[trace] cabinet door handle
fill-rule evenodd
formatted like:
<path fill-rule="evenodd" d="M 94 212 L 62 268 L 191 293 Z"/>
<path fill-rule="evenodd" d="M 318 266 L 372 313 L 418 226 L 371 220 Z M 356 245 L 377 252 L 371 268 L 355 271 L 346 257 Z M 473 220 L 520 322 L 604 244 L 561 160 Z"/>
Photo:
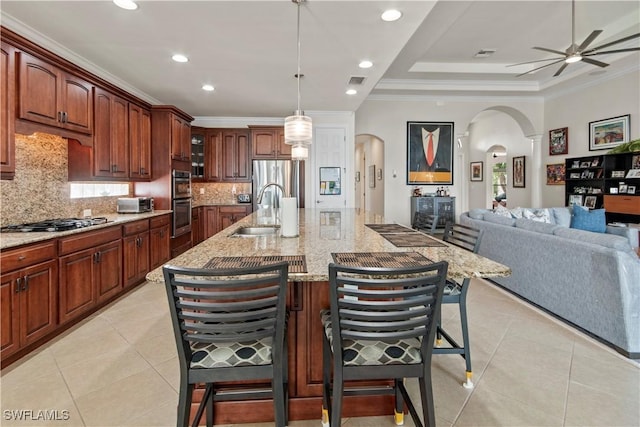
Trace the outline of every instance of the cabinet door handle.
<path fill-rule="evenodd" d="M 23 282 L 22 291 L 27 291 L 28 289 L 28 285 L 29 277 L 27 276 L 25 276 Z"/>
<path fill-rule="evenodd" d="M 62 112 L 60 110 L 57 115 L 58 115 L 58 122 L 63 122 L 62 116 Z"/>
<path fill-rule="evenodd" d="M 21 289 L 22 278 L 20 277 L 16 279 L 15 293 L 19 293 Z"/>
<path fill-rule="evenodd" d="M 291 306 L 290 311 L 302 311 L 303 309 L 302 282 L 297 281 L 293 283 L 293 293 L 292 302 Z"/>
<path fill-rule="evenodd" d="M 164 229 L 161 229 L 160 232 L 160 237 L 164 237 Z"/>
<path fill-rule="evenodd" d="M 146 168 L 142 167 L 140 169 L 140 175 L 145 175 L 145 169 Z"/>

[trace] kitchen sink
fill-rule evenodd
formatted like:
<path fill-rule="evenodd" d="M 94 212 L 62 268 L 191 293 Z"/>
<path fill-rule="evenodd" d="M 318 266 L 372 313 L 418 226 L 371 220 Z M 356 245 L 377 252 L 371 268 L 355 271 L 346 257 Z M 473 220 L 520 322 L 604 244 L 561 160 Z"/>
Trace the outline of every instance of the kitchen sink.
<path fill-rule="evenodd" d="M 269 235 L 273 235 L 278 234 L 279 226 L 246 226 L 238 229 L 230 236 L 235 237 L 252 237 Z"/>

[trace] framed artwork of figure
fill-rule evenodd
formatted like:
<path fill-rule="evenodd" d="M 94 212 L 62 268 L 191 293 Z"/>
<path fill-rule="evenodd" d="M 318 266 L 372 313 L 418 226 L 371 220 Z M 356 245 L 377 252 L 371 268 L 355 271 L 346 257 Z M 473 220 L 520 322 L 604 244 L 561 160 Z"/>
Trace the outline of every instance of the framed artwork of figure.
<path fill-rule="evenodd" d="M 440 185 L 453 184 L 453 144 L 454 126 L 453 122 L 407 122 L 407 185 Z"/>
<path fill-rule="evenodd" d="M 525 156 L 513 157 L 513 188 L 525 188 L 525 178 L 526 174 L 525 167 Z"/>

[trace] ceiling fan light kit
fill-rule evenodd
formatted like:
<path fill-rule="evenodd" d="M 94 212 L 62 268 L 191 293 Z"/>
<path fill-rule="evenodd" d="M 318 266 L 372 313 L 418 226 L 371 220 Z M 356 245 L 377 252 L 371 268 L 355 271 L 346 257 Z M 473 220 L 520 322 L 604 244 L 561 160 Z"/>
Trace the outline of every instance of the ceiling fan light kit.
<path fill-rule="evenodd" d="M 284 132 L 285 144 L 292 145 L 292 159 L 297 160 L 303 160 L 308 158 L 308 147 L 312 142 L 312 119 L 304 114 L 300 107 L 300 80 L 303 76 L 300 70 L 300 4 L 306 0 L 291 0 L 297 7 L 297 73 L 294 75 L 297 80 L 297 109 L 292 116 L 286 117 L 284 123 Z"/>
<path fill-rule="evenodd" d="M 543 47 L 532 47 L 535 49 L 560 55 L 560 57 L 550 58 L 525 62 L 510 65 L 507 67 L 543 62 L 554 61 L 547 64 L 532 69 L 523 73 L 516 75 L 518 77 L 529 74 L 544 68 L 563 62 L 561 66 L 552 77 L 559 76 L 569 64 L 583 62 L 603 68 L 608 66 L 609 64 L 590 58 L 590 57 L 598 55 L 636 51 L 640 51 L 640 47 L 624 48 L 605 51 L 601 50 L 607 47 L 640 37 L 640 33 L 633 34 L 592 48 L 588 49 L 589 45 L 602 33 L 602 30 L 595 30 L 591 32 L 583 42 L 579 46 L 575 42 L 575 0 L 572 0 L 572 38 L 571 45 L 564 52 Z"/>

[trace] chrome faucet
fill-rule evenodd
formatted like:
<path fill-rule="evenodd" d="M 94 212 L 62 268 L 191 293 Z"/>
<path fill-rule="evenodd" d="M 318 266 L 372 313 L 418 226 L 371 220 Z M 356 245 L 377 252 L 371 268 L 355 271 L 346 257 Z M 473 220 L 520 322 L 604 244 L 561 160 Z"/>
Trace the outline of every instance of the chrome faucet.
<path fill-rule="evenodd" d="M 271 186 L 275 186 L 279 188 L 281 190 L 283 198 L 285 196 L 284 191 L 285 193 L 283 186 L 277 183 L 273 182 L 270 183 L 268 183 L 261 188 L 257 197 L 257 204 L 261 204 L 262 202 L 263 195 L 266 189 Z"/>

